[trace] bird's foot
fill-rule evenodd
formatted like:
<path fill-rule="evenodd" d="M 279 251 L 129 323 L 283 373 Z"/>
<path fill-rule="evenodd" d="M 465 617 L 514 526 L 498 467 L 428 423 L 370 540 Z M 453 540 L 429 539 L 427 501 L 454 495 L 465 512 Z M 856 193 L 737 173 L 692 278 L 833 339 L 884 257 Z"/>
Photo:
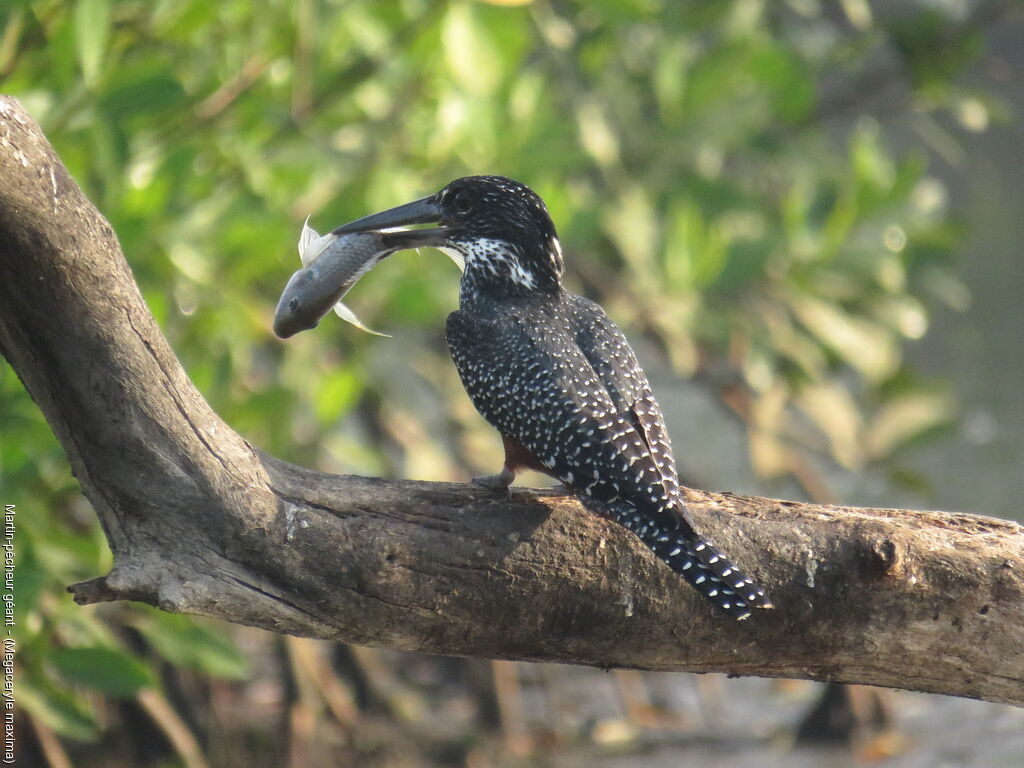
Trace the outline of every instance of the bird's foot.
<path fill-rule="evenodd" d="M 472 483 L 497 493 L 510 494 L 509 488 L 515 477 L 515 473 L 505 467 L 500 474 L 493 475 L 477 476 L 472 478 Z"/>
<path fill-rule="evenodd" d="M 576 493 L 574 489 L 564 483 L 559 483 L 550 487 L 549 490 L 552 494 L 559 496 L 572 496 Z"/>

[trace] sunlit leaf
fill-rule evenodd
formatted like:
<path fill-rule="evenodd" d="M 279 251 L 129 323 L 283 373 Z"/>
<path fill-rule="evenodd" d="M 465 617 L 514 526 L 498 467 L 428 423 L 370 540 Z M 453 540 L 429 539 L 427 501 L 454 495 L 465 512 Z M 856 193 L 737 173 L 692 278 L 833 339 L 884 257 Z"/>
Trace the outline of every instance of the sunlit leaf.
<path fill-rule="evenodd" d="M 826 434 L 830 442 L 832 454 L 838 462 L 850 469 L 859 468 L 863 461 L 861 435 L 862 421 L 857 404 L 849 392 L 840 383 L 826 382 L 801 387 L 796 396 L 796 402 L 820 430 Z"/>
<path fill-rule="evenodd" d="M 361 377 L 354 371 L 342 369 L 323 376 L 319 384 L 316 409 L 318 420 L 323 424 L 329 424 L 335 421 L 353 405 L 362 387 Z"/>
<path fill-rule="evenodd" d="M 768 478 L 778 477 L 790 471 L 793 465 L 791 450 L 786 444 L 781 435 L 785 422 L 785 409 L 789 394 L 787 388 L 780 383 L 772 386 L 753 400 L 750 415 L 749 448 L 753 469 L 759 477 Z"/>
<path fill-rule="evenodd" d="M 922 303 L 914 297 L 905 295 L 880 298 L 872 308 L 875 316 L 889 327 L 895 330 L 907 339 L 920 339 L 928 329 L 928 316 Z"/>
<path fill-rule="evenodd" d="M 899 364 L 899 354 L 896 339 L 882 327 L 874 323 L 846 312 L 842 308 L 805 294 L 796 294 L 790 297 L 789 303 L 795 315 L 809 332 L 818 338 L 831 349 L 833 353 L 848 363 L 872 381 L 880 381 L 891 374 Z"/>
<path fill-rule="evenodd" d="M 110 33 L 111 17 L 110 0 L 78 0 L 75 4 L 74 22 L 76 50 L 85 82 L 92 87 L 98 80 Z"/>
<path fill-rule="evenodd" d="M 455 2 L 449 6 L 445 22 L 443 41 L 443 50 L 449 65 L 450 76 L 470 92 L 480 95 L 492 91 L 500 80 L 502 73 L 500 67 L 502 59 L 488 33 L 475 14 L 475 10 L 470 4 Z"/>
<path fill-rule="evenodd" d="M 647 193 L 641 186 L 631 186 L 622 190 L 619 197 L 606 211 L 603 223 L 609 235 L 631 269 L 650 272 L 658 236 L 658 216 Z"/>
<path fill-rule="evenodd" d="M 868 426 L 866 437 L 866 447 L 871 456 L 878 458 L 888 456 L 912 440 L 948 422 L 953 414 L 953 407 L 948 395 L 938 393 L 917 391 L 893 397 L 877 410 Z"/>
<path fill-rule="evenodd" d="M 581 144 L 599 165 L 606 166 L 616 163 L 619 158 L 619 142 L 614 130 L 599 104 L 588 100 L 579 105 L 577 113 Z"/>
<path fill-rule="evenodd" d="M 851 144 L 851 161 L 857 179 L 867 188 L 888 188 L 894 181 L 897 174 L 891 160 L 879 141 L 879 130 L 877 124 L 870 120 L 865 120 L 854 134 Z"/>

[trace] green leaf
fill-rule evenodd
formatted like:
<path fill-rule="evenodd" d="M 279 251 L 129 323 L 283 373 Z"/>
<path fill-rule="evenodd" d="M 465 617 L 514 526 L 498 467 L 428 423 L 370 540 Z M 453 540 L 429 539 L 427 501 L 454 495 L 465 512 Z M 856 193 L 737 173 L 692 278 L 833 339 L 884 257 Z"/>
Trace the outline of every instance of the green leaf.
<path fill-rule="evenodd" d="M 37 676 L 30 674 L 26 669 L 26 674 L 17 680 L 17 703 L 27 712 L 47 725 L 61 735 L 85 741 L 94 741 L 99 733 L 97 725 L 91 716 L 81 708 L 70 693 L 57 690 Z"/>
<path fill-rule="evenodd" d="M 316 401 L 316 410 L 318 421 L 322 424 L 329 424 L 336 421 L 353 406 L 362 390 L 362 382 L 358 375 L 349 369 L 343 369 L 323 376 L 318 391 Z"/>
<path fill-rule="evenodd" d="M 98 81 L 103 58 L 106 51 L 111 25 L 110 0 L 78 0 L 74 12 L 75 45 L 84 80 L 89 87 L 93 87 Z"/>
<path fill-rule="evenodd" d="M 178 107 L 185 97 L 183 88 L 176 80 L 157 68 L 147 67 L 130 73 L 111 83 L 100 102 L 105 114 L 110 120 L 119 121 L 127 119 L 141 120 L 152 117 L 151 113 L 162 113 Z"/>
<path fill-rule="evenodd" d="M 879 134 L 880 130 L 878 124 L 870 120 L 865 120 L 858 128 L 851 140 L 850 158 L 851 166 L 862 195 L 877 195 L 889 189 L 896 180 L 896 170 L 890 157 L 881 142 Z"/>
<path fill-rule="evenodd" d="M 754 53 L 751 69 L 755 76 L 764 83 L 779 112 L 785 119 L 796 121 L 806 116 L 813 103 L 814 97 L 814 85 L 805 67 L 801 65 L 794 53 L 779 46 L 768 46 Z"/>
<path fill-rule="evenodd" d="M 17 597 L 19 611 L 30 611 L 36 609 L 41 592 L 51 585 L 50 580 L 50 574 L 42 566 L 34 555 L 33 547 L 28 542 L 19 554 L 19 560 L 14 576 L 14 593 Z"/>
<path fill-rule="evenodd" d="M 193 617 L 155 612 L 139 617 L 134 625 L 164 658 L 173 664 L 197 669 L 215 677 L 230 679 L 246 679 L 250 669 L 241 653 L 229 639 L 213 629 L 205 626 Z"/>
<path fill-rule="evenodd" d="M 718 230 L 703 218 L 701 209 L 688 199 L 672 209 L 667 219 L 668 232 L 665 244 L 666 272 L 673 287 L 694 287 L 702 289 L 714 283 L 725 268 L 728 257 L 728 243 Z"/>
<path fill-rule="evenodd" d="M 127 653 L 115 649 L 100 647 L 60 649 L 52 654 L 52 662 L 61 676 L 69 682 L 88 687 L 117 698 L 131 698 L 142 688 L 156 684 L 154 676 L 147 666 Z"/>
<path fill-rule="evenodd" d="M 711 266 L 715 267 L 718 273 L 709 287 L 720 293 L 732 293 L 745 288 L 762 275 L 770 254 L 770 244 L 765 241 L 752 240 L 746 241 L 738 240 L 728 244 L 728 255 L 723 265 L 711 261 L 706 272 L 711 275 Z"/>

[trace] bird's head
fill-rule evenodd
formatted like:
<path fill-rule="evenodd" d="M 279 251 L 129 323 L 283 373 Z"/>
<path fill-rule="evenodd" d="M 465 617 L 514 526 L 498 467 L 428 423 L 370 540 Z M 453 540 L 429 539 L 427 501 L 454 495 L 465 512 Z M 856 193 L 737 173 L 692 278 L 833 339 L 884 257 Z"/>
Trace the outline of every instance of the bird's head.
<path fill-rule="evenodd" d="M 523 184 L 501 176 L 471 176 L 454 180 L 434 195 L 359 219 L 334 230 L 334 234 L 387 229 L 418 224 L 440 224 L 434 228 L 389 232 L 383 236 L 387 246 L 402 249 L 430 246 L 454 253 L 464 261 L 463 291 L 498 299 L 540 293 L 554 293 L 559 290 L 563 268 L 560 246 L 555 229 L 545 205 L 539 196 Z"/>

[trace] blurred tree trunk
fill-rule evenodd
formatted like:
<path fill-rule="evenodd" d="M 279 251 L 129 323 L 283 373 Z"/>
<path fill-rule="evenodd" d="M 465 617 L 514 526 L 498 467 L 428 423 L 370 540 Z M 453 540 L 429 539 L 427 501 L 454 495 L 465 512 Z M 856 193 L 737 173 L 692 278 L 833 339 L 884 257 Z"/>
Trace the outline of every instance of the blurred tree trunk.
<path fill-rule="evenodd" d="M 12 98 L 0 100 L 0 348 L 52 426 L 104 528 L 116 561 L 110 575 L 71 587 L 80 604 L 125 599 L 303 636 L 439 653 L 622 667 L 818 679 L 898 687 L 1024 704 L 1024 527 L 997 519 L 904 510 L 852 509 L 694 491 L 687 492 L 698 524 L 767 586 L 778 608 L 738 623 L 716 614 L 626 531 L 582 511 L 575 499 L 520 489 L 505 500 L 468 486 L 328 475 L 291 465 L 259 452 L 219 419 L 188 379 L 144 303 L 109 225 L 78 189 L 35 124 Z"/>

